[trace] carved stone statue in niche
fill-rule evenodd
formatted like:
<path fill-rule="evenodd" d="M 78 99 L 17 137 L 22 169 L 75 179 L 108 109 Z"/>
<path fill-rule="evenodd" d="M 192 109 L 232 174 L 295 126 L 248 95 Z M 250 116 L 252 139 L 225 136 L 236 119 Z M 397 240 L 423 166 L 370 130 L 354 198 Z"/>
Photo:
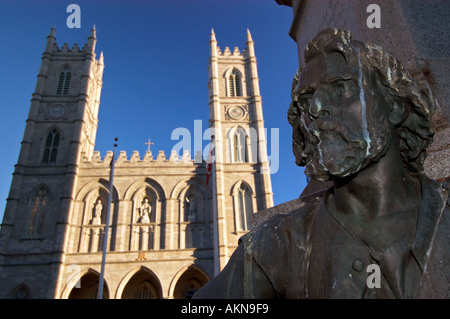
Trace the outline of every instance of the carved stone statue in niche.
<path fill-rule="evenodd" d="M 192 197 L 186 197 L 185 202 L 185 221 L 196 221 L 197 209 L 197 204 L 194 197 L 190 196 Z"/>
<path fill-rule="evenodd" d="M 152 210 L 152 208 L 149 202 L 149 201 L 148 197 L 145 197 L 142 202 L 141 205 L 138 210 L 139 210 L 139 215 L 140 217 L 138 221 L 140 223 L 150 223 L 150 217 Z"/>
<path fill-rule="evenodd" d="M 239 245 L 223 271 L 196 294 L 197 298 L 449 298 L 450 284 L 450 207 L 446 204 L 448 194 L 438 183 L 426 177 L 422 172 L 427 147 L 432 141 L 431 117 L 435 108 L 435 102 L 430 87 L 425 83 L 412 80 L 400 61 L 394 58 L 381 47 L 353 40 L 348 31 L 329 29 L 320 32 L 305 49 L 305 66 L 299 70 L 294 79 L 288 119 L 293 128 L 293 149 L 297 165 L 304 166 L 307 176 L 320 181 L 331 181 L 333 185 L 324 193 L 311 196 L 291 211 L 277 214 L 242 237 Z M 370 275 L 374 275 L 378 284 L 370 283 Z"/>
<path fill-rule="evenodd" d="M 101 219 L 103 207 L 102 203 L 100 198 L 98 198 L 94 206 L 93 213 L 94 217 L 93 215 L 92 224 L 95 225 L 100 225 L 101 223 Z"/>

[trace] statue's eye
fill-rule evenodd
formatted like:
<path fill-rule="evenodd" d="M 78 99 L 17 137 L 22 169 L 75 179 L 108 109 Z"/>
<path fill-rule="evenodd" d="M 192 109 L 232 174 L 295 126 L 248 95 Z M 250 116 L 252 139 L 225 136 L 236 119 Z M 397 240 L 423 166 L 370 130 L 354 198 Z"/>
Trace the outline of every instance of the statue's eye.
<path fill-rule="evenodd" d="M 335 86 L 335 92 L 338 96 L 342 96 L 344 95 L 346 91 L 345 84 L 341 83 L 337 83 Z"/>
<path fill-rule="evenodd" d="M 311 103 L 311 99 L 312 101 L 313 94 L 302 94 L 299 98 L 299 102 L 301 106 L 301 107 L 305 108 L 309 106 Z"/>

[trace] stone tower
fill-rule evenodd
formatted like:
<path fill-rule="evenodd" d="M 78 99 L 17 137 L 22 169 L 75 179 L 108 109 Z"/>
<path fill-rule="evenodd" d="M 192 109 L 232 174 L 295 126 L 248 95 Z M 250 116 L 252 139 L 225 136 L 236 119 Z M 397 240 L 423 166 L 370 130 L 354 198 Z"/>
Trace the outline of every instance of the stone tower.
<path fill-rule="evenodd" d="M 210 39 L 209 90 L 210 128 L 214 135 L 215 145 L 215 178 L 217 193 L 217 211 L 219 268 L 223 269 L 231 254 L 237 246 L 238 240 L 250 227 L 250 214 L 273 206 L 273 198 L 267 149 L 256 60 L 253 40 L 248 29 L 246 46 L 241 52 L 237 46 L 232 52 L 227 46 L 222 52 L 218 46 L 214 31 L 212 30 Z"/>
<path fill-rule="evenodd" d="M 16 286 L 16 291 L 11 294 L 15 297 L 27 297 L 30 293 L 29 288 L 33 287 L 34 295 L 43 298 L 53 298 L 60 266 L 64 262 L 63 247 L 68 231 L 69 214 L 73 201 L 78 169 L 82 152 L 93 154 L 97 128 L 97 119 L 104 64 L 102 54 L 97 61 L 95 57 L 96 33 L 94 26 L 86 44 L 82 49 L 76 44 L 71 48 L 66 44 L 59 48 L 55 41 L 55 28 L 51 29 L 42 58 L 35 91 L 32 96 L 30 109 L 18 161 L 15 170 L 2 224 L 0 240 L 0 264 L 4 266 L 1 272 L 2 292 L 11 292 L 12 287 L 7 286 L 5 278 L 21 278 L 21 282 L 27 282 L 27 286 Z"/>

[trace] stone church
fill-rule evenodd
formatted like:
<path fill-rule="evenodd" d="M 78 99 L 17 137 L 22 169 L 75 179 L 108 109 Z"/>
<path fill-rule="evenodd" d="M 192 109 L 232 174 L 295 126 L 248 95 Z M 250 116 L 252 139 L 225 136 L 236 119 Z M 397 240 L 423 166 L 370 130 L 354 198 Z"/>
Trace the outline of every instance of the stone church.
<path fill-rule="evenodd" d="M 163 151 L 127 154 L 122 150 L 116 155 L 109 225 L 105 224 L 109 196 L 112 150 L 102 156 L 95 148 L 104 62 L 103 53 L 96 55 L 96 32 L 94 27 L 85 46 L 57 46 L 54 28 L 49 33 L 31 104 L 18 160 L 14 173 L 0 234 L 0 298 L 96 298 L 100 273 L 105 226 L 109 226 L 103 298 L 188 298 L 224 267 L 237 245 L 239 237 L 250 229 L 249 219 L 253 213 L 273 206 L 273 201 L 256 59 L 251 34 L 247 31 L 246 47 L 241 51 L 236 47 L 232 52 L 227 46 L 223 51 L 219 48 L 213 30 L 210 37 L 209 94 L 210 128 L 214 129 L 214 145 L 215 167 L 212 182 L 206 183 L 208 166 L 200 155 L 180 154 L 174 151 L 166 156 Z"/>

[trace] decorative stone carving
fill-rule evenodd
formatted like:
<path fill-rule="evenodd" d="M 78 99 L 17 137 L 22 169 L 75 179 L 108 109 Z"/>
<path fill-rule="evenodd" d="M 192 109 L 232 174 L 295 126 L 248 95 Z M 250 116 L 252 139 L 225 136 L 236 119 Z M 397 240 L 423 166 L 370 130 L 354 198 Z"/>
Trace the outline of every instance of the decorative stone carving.
<path fill-rule="evenodd" d="M 240 120 L 244 118 L 246 114 L 246 112 L 245 107 L 233 105 L 235 106 L 230 106 L 227 110 L 227 114 L 230 119 L 235 120 Z"/>
<path fill-rule="evenodd" d="M 150 217 L 152 210 L 150 202 L 148 197 L 144 197 L 143 201 L 142 201 L 141 205 L 138 210 L 139 210 L 139 215 L 140 217 L 138 221 L 140 223 L 150 223 Z"/>
<path fill-rule="evenodd" d="M 103 209 L 103 205 L 101 201 L 101 199 L 97 199 L 97 200 L 94 206 L 93 213 L 94 211 L 93 218 L 91 224 L 96 225 L 100 225 L 101 223 L 101 218 Z"/>
<path fill-rule="evenodd" d="M 53 105 L 49 110 L 49 117 L 54 120 L 62 119 L 64 116 L 66 111 L 64 106 L 59 104 L 55 105 Z"/>

